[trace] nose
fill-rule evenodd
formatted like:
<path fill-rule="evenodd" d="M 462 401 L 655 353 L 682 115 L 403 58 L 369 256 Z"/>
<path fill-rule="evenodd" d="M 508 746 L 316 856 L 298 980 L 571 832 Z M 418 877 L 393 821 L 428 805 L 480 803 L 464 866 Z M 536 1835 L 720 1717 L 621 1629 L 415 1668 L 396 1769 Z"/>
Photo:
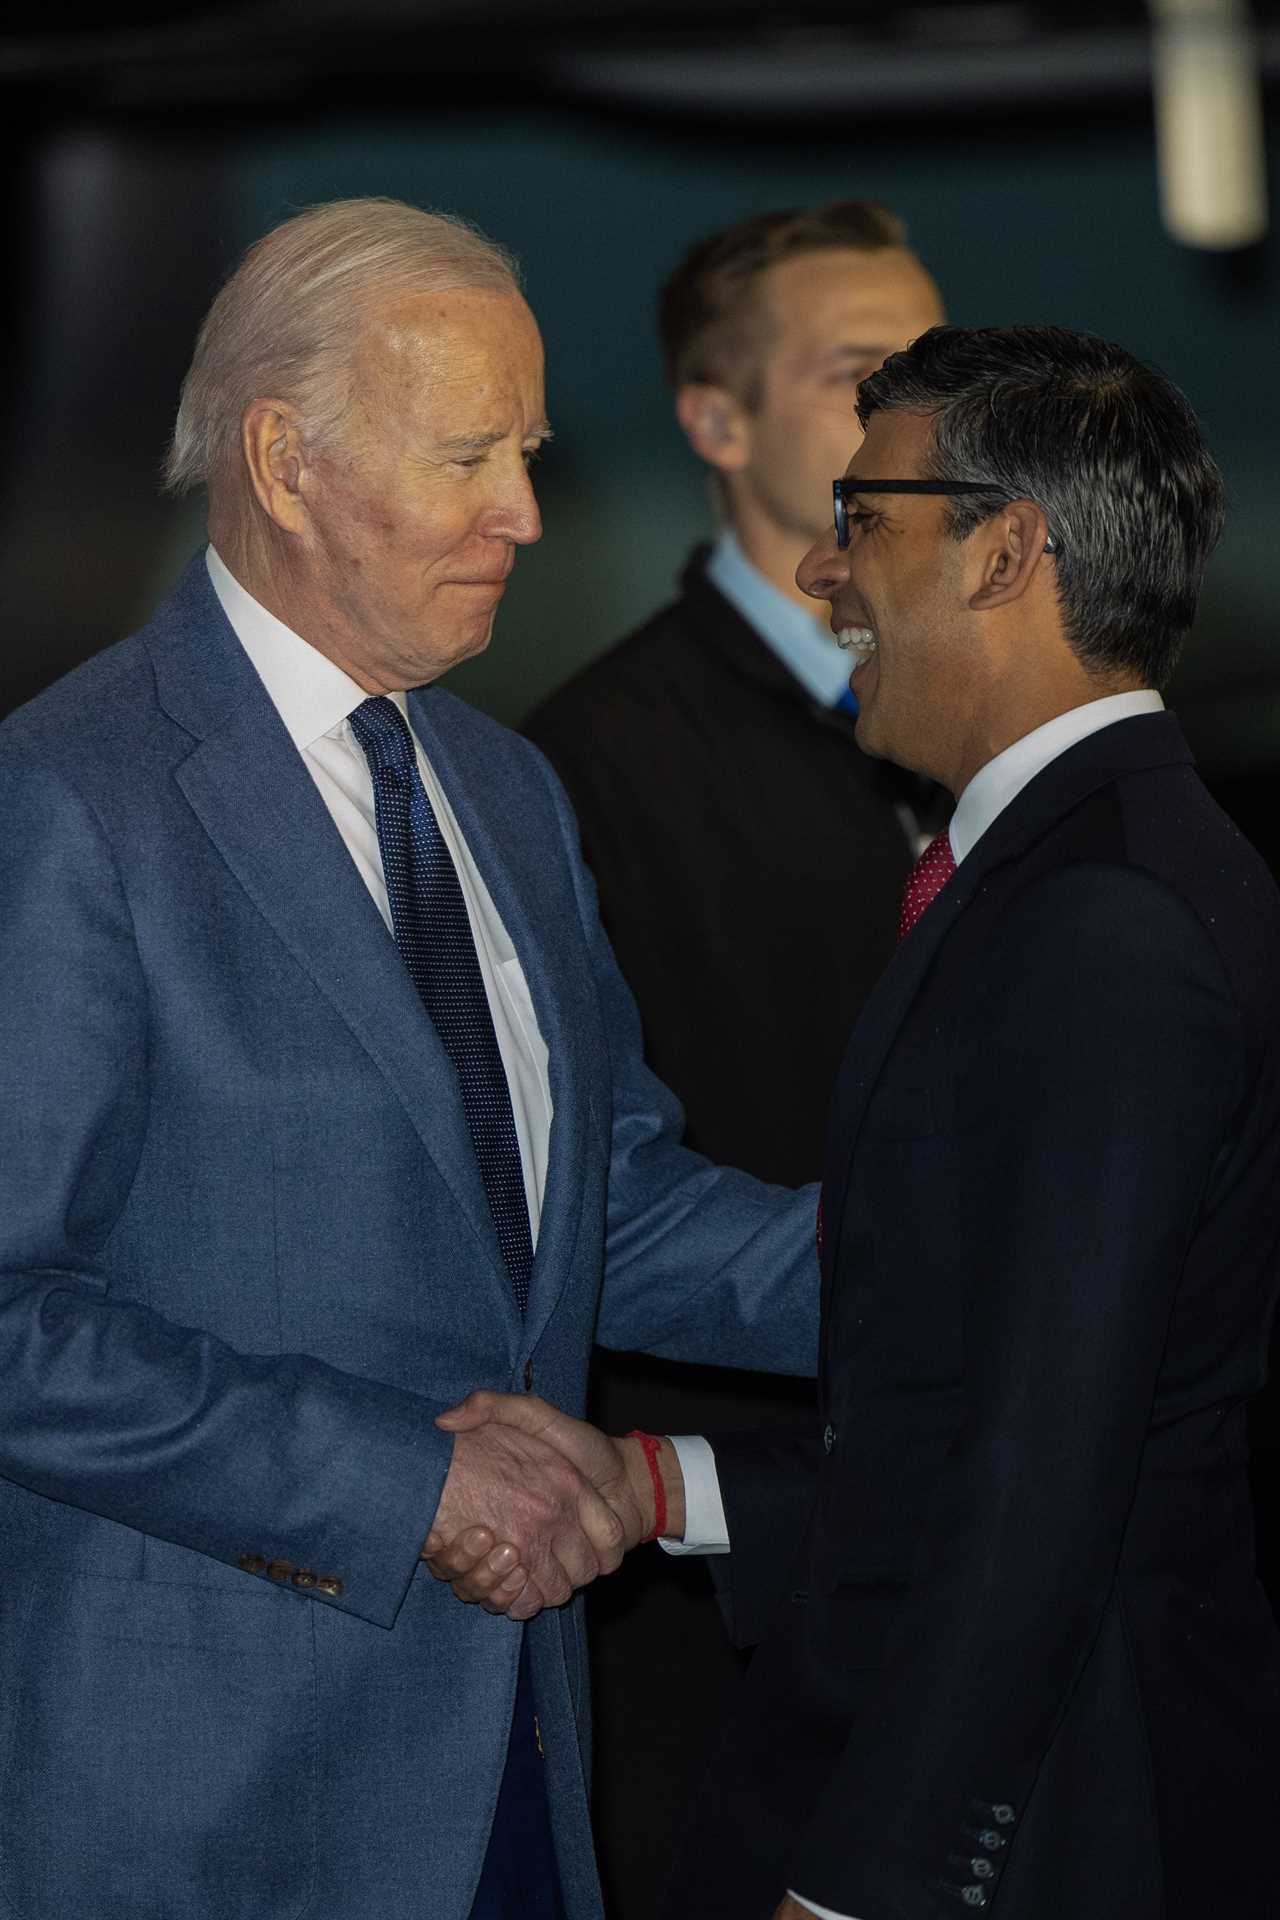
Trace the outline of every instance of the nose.
<path fill-rule="evenodd" d="M 822 601 L 830 601 L 849 578 L 848 553 L 836 545 L 834 530 L 830 530 L 816 541 L 799 564 L 795 577 L 797 584 L 807 595 Z"/>
<path fill-rule="evenodd" d="M 490 514 L 486 531 L 493 536 L 507 540 L 517 545 L 535 544 L 542 536 L 542 521 L 528 470 L 522 464 Z"/>

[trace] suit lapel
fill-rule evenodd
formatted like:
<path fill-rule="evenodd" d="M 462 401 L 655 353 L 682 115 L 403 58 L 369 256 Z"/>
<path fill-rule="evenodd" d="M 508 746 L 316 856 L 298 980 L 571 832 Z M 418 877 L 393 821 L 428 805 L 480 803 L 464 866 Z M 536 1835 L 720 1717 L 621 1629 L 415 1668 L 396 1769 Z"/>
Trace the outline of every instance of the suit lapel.
<path fill-rule="evenodd" d="M 413 727 L 442 786 L 525 975 L 540 1032 L 547 1047 L 553 1118 L 548 1152 L 547 1175 L 525 1327 L 525 1350 L 535 1345 L 567 1280 L 577 1233 L 582 1194 L 581 1169 L 587 1146 L 581 1053 L 576 1025 L 565 1002 L 564 985 L 572 976 L 572 964 L 552 899 L 539 878 L 548 861 L 547 822 L 542 808 L 532 815 L 521 806 L 519 791 L 497 791 L 499 763 L 494 756 L 477 754 L 473 724 L 463 729 L 455 722 L 467 712 L 443 690 L 431 688 L 409 695 Z"/>
<path fill-rule="evenodd" d="M 849 1186 L 849 1171 L 865 1112 L 887 1056 L 939 950 L 956 921 L 996 869 L 1022 856 L 1038 839 L 1091 793 L 1130 772 L 1165 764 L 1191 763 L 1192 757 L 1173 715 L 1155 712 L 1116 722 L 1067 750 L 1033 778 L 995 820 L 899 947 L 856 1023 L 837 1082 L 827 1137 L 823 1184 L 824 1196 L 839 1198 L 824 1221 L 823 1292 L 824 1314 Z"/>
<path fill-rule="evenodd" d="M 300 756 L 214 597 L 201 559 L 189 572 L 178 592 L 175 619 L 159 617 L 147 631 L 161 706 L 198 740 L 174 776 L 202 826 L 259 912 L 347 1025 L 385 1077 L 467 1220 L 513 1320 L 518 1317 L 466 1125 L 456 1077 L 395 947 Z"/>

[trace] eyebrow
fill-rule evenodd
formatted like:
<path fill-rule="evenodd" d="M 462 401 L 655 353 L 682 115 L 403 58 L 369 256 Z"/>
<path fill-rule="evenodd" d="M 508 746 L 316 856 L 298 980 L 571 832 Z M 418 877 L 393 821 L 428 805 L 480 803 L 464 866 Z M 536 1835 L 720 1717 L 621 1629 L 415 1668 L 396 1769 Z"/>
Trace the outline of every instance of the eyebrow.
<path fill-rule="evenodd" d="M 883 342 L 860 343 L 856 342 L 839 342 L 831 345 L 827 351 L 830 358 L 845 358 L 868 359 L 878 355 L 881 360 L 887 357 L 893 350 L 891 346 Z"/>
<path fill-rule="evenodd" d="M 510 429 L 496 429 L 488 432 L 464 434 L 447 437 L 439 443 L 442 449 L 449 452 L 482 452 L 506 439 Z M 526 438 L 544 441 L 553 437 L 550 425 L 544 420 L 530 430 Z"/>

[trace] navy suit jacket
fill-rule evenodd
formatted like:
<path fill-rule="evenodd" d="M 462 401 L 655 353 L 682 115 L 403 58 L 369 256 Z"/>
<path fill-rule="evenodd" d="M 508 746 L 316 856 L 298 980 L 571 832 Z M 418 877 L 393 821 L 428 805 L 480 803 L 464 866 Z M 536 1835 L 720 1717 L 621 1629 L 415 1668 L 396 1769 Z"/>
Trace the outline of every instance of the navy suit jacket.
<path fill-rule="evenodd" d="M 674 1910 L 705 1920 L 767 1920 L 786 1885 L 856 1920 L 939 1920 L 988 1910 L 1000 1920 L 1274 1920 L 1280 1805 L 1280 1638 L 1256 1577 L 1245 1437 L 1245 1403 L 1262 1383 L 1280 1275 L 1280 901 L 1263 863 L 1205 793 L 1173 717 L 1159 713 L 1112 724 L 1047 766 L 995 821 L 901 947 L 855 1029 L 833 1100 L 824 1185 L 823 1445 L 745 1439 L 716 1447 L 730 1524 L 733 1603 L 740 1637 L 761 1642 L 705 1800 Z M 790 1514 L 804 1531 L 785 1585 L 776 1576 Z"/>
<path fill-rule="evenodd" d="M 528 1316 L 515 1308 L 449 1064 L 376 908 L 197 560 L 148 628 L 77 670 L 0 729 L 0 1908 L 30 1920 L 298 1920 L 464 1920 L 501 1777 L 522 1630 L 454 1600 L 417 1562 L 451 1457 L 433 1416 L 474 1386 L 536 1390 L 579 1411 L 592 1340 L 700 1361 L 811 1371 L 818 1323 L 811 1197 L 760 1186 L 681 1149 L 679 1106 L 642 1065 L 635 1012 L 600 928 L 567 803 L 537 751 L 435 686 L 410 696 L 410 714 L 521 959 L 549 1054 L 555 1120 Z M 572 1920 L 600 1912 L 585 1804 L 588 1763 L 581 1607 L 576 1602 L 529 1627 L 561 1874 Z"/>

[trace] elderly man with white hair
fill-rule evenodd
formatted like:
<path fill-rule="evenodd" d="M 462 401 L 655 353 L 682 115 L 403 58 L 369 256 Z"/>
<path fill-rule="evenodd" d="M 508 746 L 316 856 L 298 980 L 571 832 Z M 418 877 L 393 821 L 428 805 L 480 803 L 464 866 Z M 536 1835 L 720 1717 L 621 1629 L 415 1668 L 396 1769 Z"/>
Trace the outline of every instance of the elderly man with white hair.
<path fill-rule="evenodd" d="M 596 1492 L 551 1446 L 502 1426 L 454 1435 L 435 1419 L 472 1387 L 529 1391 L 580 1409 L 591 1339 L 680 1358 L 801 1371 L 815 1364 L 813 1201 L 715 1168 L 679 1147 L 680 1109 L 642 1065 L 635 1012 L 603 936 L 564 797 L 537 752 L 439 687 L 447 669 L 485 646 L 514 558 L 541 530 L 527 467 L 547 435 L 540 340 L 508 255 L 461 223 L 384 200 L 313 208 L 259 241 L 217 298 L 200 334 L 169 459 L 171 484 L 208 486 L 210 543 L 145 629 L 73 673 L 0 727 L 0 1383 L 0 1903 L 35 1920 L 293 1920 L 588 1920 L 601 1912 L 587 1817 L 586 1693 L 579 1586 L 620 1558 L 622 1527 Z M 474 1525 L 509 1543 L 516 1616 L 459 1604 L 420 1562 L 427 1539 L 464 1540 Z"/>

